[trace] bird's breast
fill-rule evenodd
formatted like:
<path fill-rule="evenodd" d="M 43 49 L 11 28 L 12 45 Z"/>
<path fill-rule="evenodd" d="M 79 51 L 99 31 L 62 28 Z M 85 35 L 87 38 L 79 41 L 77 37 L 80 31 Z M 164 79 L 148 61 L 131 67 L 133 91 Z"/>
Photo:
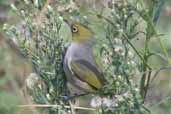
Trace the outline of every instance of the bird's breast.
<path fill-rule="evenodd" d="M 89 47 L 87 46 L 74 43 L 70 45 L 66 53 L 65 57 L 68 61 L 69 58 L 73 60 L 78 60 L 82 59 L 91 62 L 89 63 L 94 63 L 92 51 L 91 47 Z"/>

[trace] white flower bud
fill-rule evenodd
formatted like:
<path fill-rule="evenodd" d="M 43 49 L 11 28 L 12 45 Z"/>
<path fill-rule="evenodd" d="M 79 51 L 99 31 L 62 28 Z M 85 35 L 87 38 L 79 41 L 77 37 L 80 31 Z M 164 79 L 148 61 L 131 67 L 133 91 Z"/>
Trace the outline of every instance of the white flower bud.
<path fill-rule="evenodd" d="M 111 11 L 114 13 L 115 11 L 114 7 Z"/>
<path fill-rule="evenodd" d="M 63 17 L 59 16 L 58 19 L 61 21 L 63 21 Z"/>
<path fill-rule="evenodd" d="M 118 79 L 121 80 L 122 78 L 122 76 L 120 75 L 118 75 Z"/>
<path fill-rule="evenodd" d="M 123 33 L 123 29 L 119 29 L 119 32 L 122 33 Z"/>
<path fill-rule="evenodd" d="M 119 28 L 120 28 L 120 24 L 116 24 L 116 27 Z"/>
<path fill-rule="evenodd" d="M 93 98 L 92 99 L 90 103 L 91 106 L 94 107 L 98 107 L 102 105 L 102 98 L 98 96 L 97 96 Z"/>
<path fill-rule="evenodd" d="M 38 84 L 39 89 L 42 89 L 42 85 L 40 84 Z"/>
<path fill-rule="evenodd" d="M 83 16 L 84 19 L 87 19 L 87 16 Z"/>
<path fill-rule="evenodd" d="M 53 12 L 53 8 L 49 5 L 47 7 L 49 12 Z"/>
<path fill-rule="evenodd" d="M 128 17 L 125 13 L 124 18 L 126 19 Z"/>
<path fill-rule="evenodd" d="M 55 92 L 54 91 L 54 88 L 52 86 L 49 91 L 51 93 Z"/>
<path fill-rule="evenodd" d="M 116 16 L 115 14 L 116 18 L 118 18 L 119 20 L 120 17 L 117 13 Z"/>
<path fill-rule="evenodd" d="M 123 96 L 121 95 L 117 95 L 116 97 L 119 102 L 123 102 L 124 100 Z"/>
<path fill-rule="evenodd" d="M 51 100 L 51 99 L 49 94 L 46 94 L 47 99 L 50 100 Z"/>
<path fill-rule="evenodd" d="M 140 91 L 139 88 L 135 88 L 135 91 L 138 92 Z"/>
<path fill-rule="evenodd" d="M 124 6 L 127 6 L 129 4 L 125 1 L 123 1 Z"/>
<path fill-rule="evenodd" d="M 7 26 L 9 26 L 5 23 L 3 26 L 3 30 L 7 30 Z"/>
<path fill-rule="evenodd" d="M 38 6 L 38 0 L 34 0 L 34 4 L 37 8 Z"/>
<path fill-rule="evenodd" d="M 70 13 L 74 10 L 71 9 L 69 9 L 69 13 Z"/>
<path fill-rule="evenodd" d="M 117 52 L 123 52 L 123 48 L 120 46 L 116 46 L 114 51 Z"/>
<path fill-rule="evenodd" d="M 129 92 L 125 92 L 123 95 L 123 97 L 128 98 L 132 98 L 132 96 L 131 92 L 127 91 Z"/>
<path fill-rule="evenodd" d="M 119 106 L 118 103 L 114 103 L 113 105 L 114 107 L 118 107 Z"/>
<path fill-rule="evenodd" d="M 21 15 L 24 16 L 25 16 L 25 11 L 23 10 L 21 10 Z"/>
<path fill-rule="evenodd" d="M 24 0 L 25 4 L 29 4 L 29 1 L 28 0 Z"/>
<path fill-rule="evenodd" d="M 115 38 L 114 40 L 116 43 L 117 44 L 122 44 L 122 40 L 119 38 Z"/>
<path fill-rule="evenodd" d="M 107 45 L 106 44 L 102 44 L 102 47 L 107 48 Z"/>
<path fill-rule="evenodd" d="M 131 64 L 133 65 L 137 65 L 136 64 L 134 60 L 131 60 Z"/>
<path fill-rule="evenodd" d="M 105 98 L 102 99 L 102 103 L 103 105 L 108 107 L 112 106 L 112 100 L 105 97 Z"/>
<path fill-rule="evenodd" d="M 111 57 L 113 55 L 112 51 L 110 51 L 109 54 Z"/>
<path fill-rule="evenodd" d="M 37 83 L 38 83 L 39 79 L 38 75 L 36 73 L 31 73 L 27 78 L 26 80 L 26 84 L 28 88 L 32 90 Z"/>
<path fill-rule="evenodd" d="M 116 81 L 116 85 L 119 86 L 120 84 L 120 82 L 118 81 Z"/>
<path fill-rule="evenodd" d="M 12 10 L 17 11 L 18 10 L 14 4 L 9 5 L 11 6 Z"/>
<path fill-rule="evenodd" d="M 126 9 L 124 7 L 122 10 L 124 13 L 125 14 L 126 13 Z"/>

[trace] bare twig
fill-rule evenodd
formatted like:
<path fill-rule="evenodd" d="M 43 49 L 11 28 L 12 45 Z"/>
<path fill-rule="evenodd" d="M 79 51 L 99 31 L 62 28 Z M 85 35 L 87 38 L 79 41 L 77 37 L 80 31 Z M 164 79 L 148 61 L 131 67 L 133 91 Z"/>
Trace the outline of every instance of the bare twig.
<path fill-rule="evenodd" d="M 147 82 L 145 87 L 144 100 L 146 98 L 147 92 L 149 88 L 151 77 L 152 68 L 147 68 L 149 69 L 147 78 Z"/>
<path fill-rule="evenodd" d="M 75 109 L 74 111 L 74 107 L 71 101 L 69 101 L 69 103 L 71 110 L 72 114 L 76 114 Z"/>
<path fill-rule="evenodd" d="M 29 107 L 42 108 L 60 108 L 64 107 L 65 108 L 70 109 L 71 107 L 67 105 L 61 106 L 62 105 L 57 105 L 43 104 L 30 104 L 26 105 L 18 105 L 19 108 L 25 108 Z M 83 107 L 74 106 L 71 108 L 75 109 L 84 110 L 95 111 L 96 109 L 95 108 L 91 108 Z"/>

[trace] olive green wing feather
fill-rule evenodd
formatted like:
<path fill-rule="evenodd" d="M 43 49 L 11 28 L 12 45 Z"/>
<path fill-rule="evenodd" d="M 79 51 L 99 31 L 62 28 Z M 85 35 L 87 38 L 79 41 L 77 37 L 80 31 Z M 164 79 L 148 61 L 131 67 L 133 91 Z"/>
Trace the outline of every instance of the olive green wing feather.
<path fill-rule="evenodd" d="M 70 65 L 72 71 L 77 77 L 78 78 L 82 81 L 87 83 L 92 87 L 97 89 L 103 87 L 104 83 L 104 77 L 102 73 L 98 71 L 98 69 L 89 62 L 85 60 L 74 60 L 76 61 L 72 61 L 71 60 Z"/>

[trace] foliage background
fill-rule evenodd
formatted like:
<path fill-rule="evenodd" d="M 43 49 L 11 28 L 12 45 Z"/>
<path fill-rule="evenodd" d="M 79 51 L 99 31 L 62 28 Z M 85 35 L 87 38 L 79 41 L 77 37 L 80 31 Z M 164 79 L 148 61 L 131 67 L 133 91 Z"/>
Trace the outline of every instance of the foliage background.
<path fill-rule="evenodd" d="M 0 113 L 5 113 L 18 112 L 18 108 L 15 108 L 16 104 L 21 104 L 19 103 L 24 102 L 23 99 L 20 99 L 16 96 L 21 96 L 21 91 L 19 90 L 23 89 L 22 84 L 27 76 L 32 72 L 30 67 L 31 67 L 30 63 L 26 60 L 24 59 L 20 59 L 23 58 L 19 55 L 18 50 L 17 50 L 9 45 L 7 41 L 3 39 L 2 41 L 1 39 L 1 51 L 0 57 L 2 58 L 0 64 L 0 73 L 2 73 L 2 76 L 0 78 L 1 91 L 0 94 L 0 105 L 2 106 L 0 109 Z M 161 71 L 155 80 L 155 82 L 153 82 L 151 87 L 150 87 L 147 99 L 147 104 L 148 109 L 150 109 L 152 113 L 157 114 L 167 114 L 171 112 L 170 107 L 170 96 L 171 92 L 169 91 L 171 87 L 170 82 L 171 81 L 170 76 L 171 72 L 168 68 L 168 70 Z M 164 43 L 164 45 L 167 49 L 168 53 L 171 54 L 171 53 L 169 53 L 171 49 L 170 42 L 170 31 L 171 27 L 170 23 L 171 13 L 171 9 L 170 5 L 171 3 L 169 0 L 165 2 L 165 3 L 158 21 L 157 24 L 157 31 L 159 31 L 159 33 L 164 34 L 161 38 L 161 39 Z M 1 27 L 2 29 L 4 23 L 17 24 L 21 24 L 19 23 L 21 19 L 11 10 L 10 5 L 13 3 L 17 4 L 19 8 L 20 7 L 26 9 L 30 9 L 29 5 L 25 6 L 14 0 L 12 1 L 5 0 L 1 0 L 0 3 L 0 9 L 1 7 L 0 13 Z M 165 59 L 161 59 L 160 57 L 156 57 L 154 56 L 149 60 L 150 64 L 153 68 L 160 68 L 164 66 L 167 66 L 168 64 Z M 155 52 L 162 52 L 159 43 L 156 39 L 152 39 L 150 46 L 150 49 Z M 135 40 L 133 44 L 135 44 L 136 48 L 140 51 L 144 45 L 145 41 L 141 37 L 140 40 Z M 105 37 L 103 30 L 99 29 L 97 30 L 98 36 L 96 37 Z M 84 10 L 84 7 L 82 7 L 81 11 L 84 15 L 88 13 Z M 102 28 L 101 25 L 96 25 L 92 27 L 98 28 Z M 70 34 L 68 29 L 68 34 L 62 37 L 64 37 L 69 38 Z M 61 7 L 63 2 L 64 3 L 68 1 L 67 0 L 63 0 L 62 2 L 61 0 Z M 76 3 L 81 4 L 83 4 L 82 1 L 76 1 Z M 100 11 L 101 8 L 97 7 L 97 12 L 101 12 Z M 4 31 L 1 29 L 1 33 L 4 34 Z M 148 1 L 142 1 L 144 2 L 148 4 Z M 94 21 L 98 21 L 95 19 L 91 21 L 93 22 Z M 97 2 L 93 2 L 96 4 L 100 3 L 101 2 L 96 3 Z M 89 5 L 91 4 L 86 4 Z M 53 114 L 53 109 L 52 112 Z M 170 59 L 170 55 L 169 56 Z"/>

